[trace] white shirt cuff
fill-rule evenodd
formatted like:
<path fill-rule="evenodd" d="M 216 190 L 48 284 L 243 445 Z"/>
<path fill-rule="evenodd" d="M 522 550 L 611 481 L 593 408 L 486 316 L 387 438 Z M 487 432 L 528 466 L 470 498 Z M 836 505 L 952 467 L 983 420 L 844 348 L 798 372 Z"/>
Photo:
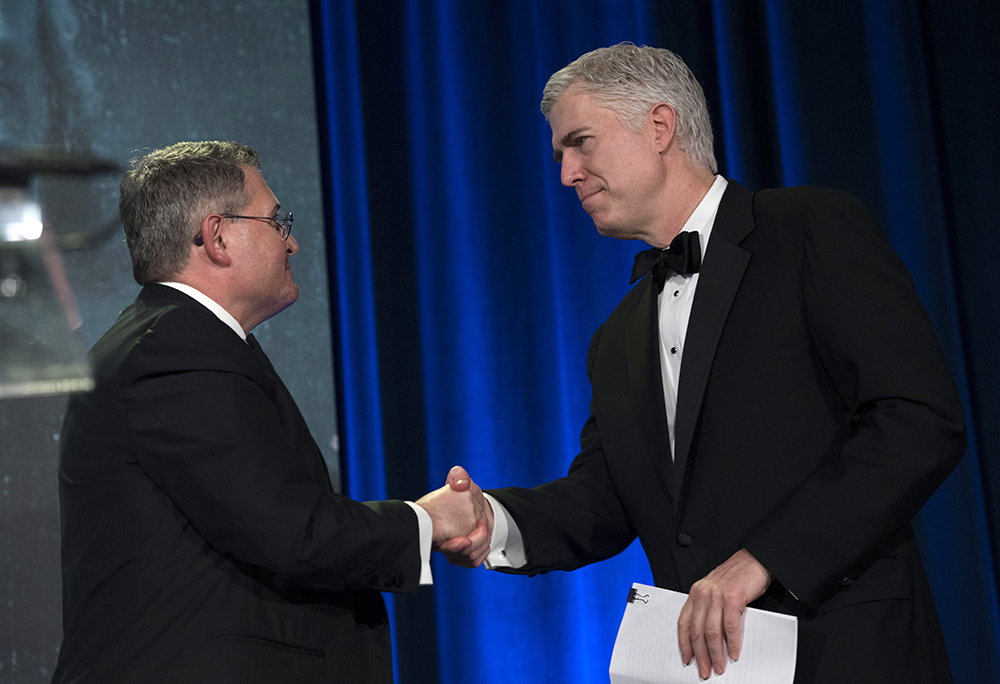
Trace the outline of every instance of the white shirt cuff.
<path fill-rule="evenodd" d="M 516 523 L 502 504 L 489 494 L 484 492 L 484 496 L 494 510 L 494 521 L 491 542 L 491 551 L 484 563 L 484 567 L 488 569 L 503 568 L 519 568 L 527 564 L 522 535 Z"/>
<path fill-rule="evenodd" d="M 430 515 L 421 506 L 409 501 L 404 502 L 409 505 L 415 512 L 418 518 L 419 534 L 419 543 L 421 562 L 421 567 L 419 585 L 433 585 L 433 579 L 430 565 L 431 549 L 433 530 L 433 524 Z"/>

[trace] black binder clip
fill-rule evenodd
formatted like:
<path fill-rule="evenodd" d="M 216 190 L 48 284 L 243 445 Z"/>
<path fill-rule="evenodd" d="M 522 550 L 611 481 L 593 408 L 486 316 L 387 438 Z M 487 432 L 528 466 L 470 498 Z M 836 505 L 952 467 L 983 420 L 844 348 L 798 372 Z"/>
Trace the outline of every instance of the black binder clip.
<path fill-rule="evenodd" d="M 647 595 L 638 594 L 636 588 L 630 588 L 628 598 L 628 603 L 634 603 L 637 599 L 641 601 L 645 604 L 648 604 L 649 596 Z"/>

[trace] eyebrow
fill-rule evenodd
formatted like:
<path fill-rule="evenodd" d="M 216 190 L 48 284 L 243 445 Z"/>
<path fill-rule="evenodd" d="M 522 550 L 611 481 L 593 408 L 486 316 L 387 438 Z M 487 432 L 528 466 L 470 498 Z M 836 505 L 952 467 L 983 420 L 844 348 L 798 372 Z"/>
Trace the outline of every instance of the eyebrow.
<path fill-rule="evenodd" d="M 574 140 L 578 135 L 578 134 L 587 130 L 587 126 L 582 126 L 568 132 L 559 142 L 560 148 L 570 147 L 574 146 Z M 553 151 L 553 160 L 558 163 L 561 162 L 562 154 L 561 148 Z"/>

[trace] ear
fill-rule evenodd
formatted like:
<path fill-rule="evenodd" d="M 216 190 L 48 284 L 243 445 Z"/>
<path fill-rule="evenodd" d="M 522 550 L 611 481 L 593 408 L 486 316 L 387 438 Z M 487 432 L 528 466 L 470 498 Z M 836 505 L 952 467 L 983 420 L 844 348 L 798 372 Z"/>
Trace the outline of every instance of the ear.
<path fill-rule="evenodd" d="M 201 226 L 201 233 L 199 237 L 206 256 L 217 266 L 226 267 L 231 266 L 232 258 L 227 249 L 227 238 L 224 220 L 219 214 L 209 214 L 202 219 Z"/>
<path fill-rule="evenodd" d="M 676 126 L 676 113 L 673 107 L 666 103 L 657 103 L 650 111 L 649 116 L 653 129 L 653 140 L 657 151 L 662 154 L 668 149 L 675 138 Z"/>

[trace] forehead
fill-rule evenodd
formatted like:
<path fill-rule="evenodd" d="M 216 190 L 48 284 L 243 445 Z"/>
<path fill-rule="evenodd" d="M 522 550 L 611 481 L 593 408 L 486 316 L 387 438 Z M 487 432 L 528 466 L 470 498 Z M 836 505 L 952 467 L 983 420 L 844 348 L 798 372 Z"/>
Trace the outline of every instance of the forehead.
<path fill-rule="evenodd" d="M 275 196 L 257 169 L 249 166 L 243 166 L 245 188 L 250 196 L 251 206 L 256 207 L 261 207 L 268 210 L 273 209 L 278 203 Z"/>
<path fill-rule="evenodd" d="M 597 101 L 593 94 L 579 89 L 577 85 L 573 85 L 557 100 L 550 111 L 549 120 L 552 131 L 553 147 L 557 148 L 562 146 L 566 137 L 577 133 L 592 132 L 605 129 L 609 126 L 620 127 L 618 116 L 613 110 Z"/>

